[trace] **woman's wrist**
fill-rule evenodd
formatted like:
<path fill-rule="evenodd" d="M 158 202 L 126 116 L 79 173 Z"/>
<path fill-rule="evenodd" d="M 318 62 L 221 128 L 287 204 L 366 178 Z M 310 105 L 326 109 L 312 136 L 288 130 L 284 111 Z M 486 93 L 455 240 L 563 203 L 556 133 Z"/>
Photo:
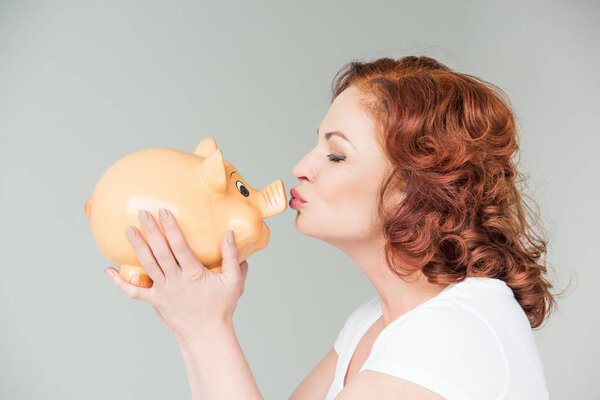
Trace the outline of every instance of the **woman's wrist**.
<path fill-rule="evenodd" d="M 181 344 L 181 349 L 184 355 L 193 400 L 200 399 L 205 400 L 227 398 L 238 398 L 248 400 L 263 400 L 236 336 L 232 321 L 222 321 L 208 326 L 204 330 L 188 337 Z"/>
<path fill-rule="evenodd" d="M 203 325 L 203 329 L 186 335 L 178 339 L 179 347 L 188 347 L 192 346 L 196 347 L 211 343 L 213 339 L 221 336 L 226 332 L 234 332 L 233 322 L 231 318 L 223 318 Z"/>

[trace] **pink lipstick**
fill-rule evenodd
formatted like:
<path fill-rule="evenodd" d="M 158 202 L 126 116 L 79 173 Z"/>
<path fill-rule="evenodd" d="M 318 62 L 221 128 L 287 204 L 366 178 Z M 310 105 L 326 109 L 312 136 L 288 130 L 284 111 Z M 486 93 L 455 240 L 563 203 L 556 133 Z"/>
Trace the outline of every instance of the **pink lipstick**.
<path fill-rule="evenodd" d="M 292 188 L 290 192 L 291 198 L 289 202 L 289 206 L 292 208 L 297 208 L 306 204 L 307 204 L 307 202 L 300 194 L 295 188 Z"/>

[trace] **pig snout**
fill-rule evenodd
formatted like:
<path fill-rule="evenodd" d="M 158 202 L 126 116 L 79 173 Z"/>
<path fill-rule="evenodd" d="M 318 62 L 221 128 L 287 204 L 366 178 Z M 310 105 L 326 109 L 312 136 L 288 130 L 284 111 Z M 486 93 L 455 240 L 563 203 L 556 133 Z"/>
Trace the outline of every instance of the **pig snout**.
<path fill-rule="evenodd" d="M 287 208 L 287 200 L 285 191 L 282 180 L 278 179 L 260 191 L 262 198 L 262 204 L 259 208 L 263 219 L 282 212 Z"/>

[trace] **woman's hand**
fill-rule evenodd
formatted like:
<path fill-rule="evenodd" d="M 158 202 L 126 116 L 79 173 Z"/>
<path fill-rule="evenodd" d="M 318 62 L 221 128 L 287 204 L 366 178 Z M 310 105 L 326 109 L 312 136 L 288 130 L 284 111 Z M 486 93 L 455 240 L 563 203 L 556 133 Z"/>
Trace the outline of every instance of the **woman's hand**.
<path fill-rule="evenodd" d="M 239 298 L 243 294 L 248 265 L 246 261 L 238 264 L 238 251 L 232 231 L 226 232 L 221 241 L 221 250 L 223 261 L 221 274 L 209 270 L 195 257 L 183 235 L 172 213 L 160 208 L 161 224 L 166 234 L 166 240 L 151 214 L 142 209 L 139 213 L 140 221 L 150 247 L 135 227 L 130 227 L 134 235 L 128 237 L 141 264 L 153 281 L 153 286 L 149 288 L 136 287 L 123 280 L 114 268 L 107 268 L 105 271 L 117 287 L 131 298 L 150 303 L 165 326 L 173 333 L 180 344 L 206 331 L 216 324 L 231 323 Z M 230 232 L 232 243 L 228 243 L 227 238 Z"/>

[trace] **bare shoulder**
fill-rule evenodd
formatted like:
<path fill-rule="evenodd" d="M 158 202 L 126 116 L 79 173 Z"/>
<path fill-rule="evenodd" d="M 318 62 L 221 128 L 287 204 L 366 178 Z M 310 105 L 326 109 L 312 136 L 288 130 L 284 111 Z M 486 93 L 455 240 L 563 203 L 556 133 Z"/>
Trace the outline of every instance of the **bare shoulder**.
<path fill-rule="evenodd" d="M 338 356 L 333 347 L 319 362 L 300 384 L 292 394 L 288 400 L 305 400 L 324 399 L 326 396 L 333 381 Z"/>
<path fill-rule="evenodd" d="M 413 382 L 383 373 L 370 370 L 364 370 L 348 383 L 340 393 L 335 398 L 335 400 L 356 400 L 368 398 L 375 398 L 379 400 L 387 400 L 403 398 L 414 400 L 445 400 L 445 398 Z"/>

